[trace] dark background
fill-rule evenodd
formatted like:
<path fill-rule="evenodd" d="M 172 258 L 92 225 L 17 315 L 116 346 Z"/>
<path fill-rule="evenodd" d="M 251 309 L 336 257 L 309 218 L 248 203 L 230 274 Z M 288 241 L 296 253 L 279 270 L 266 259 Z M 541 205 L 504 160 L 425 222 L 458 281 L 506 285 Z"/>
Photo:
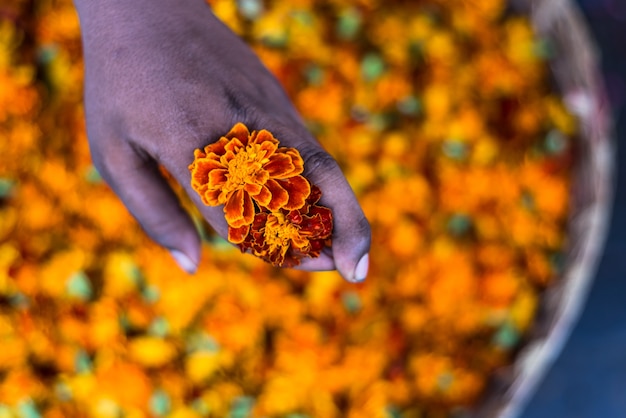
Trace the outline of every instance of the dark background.
<path fill-rule="evenodd" d="M 617 151 L 616 183 L 614 203 L 608 238 L 592 289 L 583 313 L 560 357 L 549 371 L 522 417 L 527 418 L 626 418 L 626 144 L 626 116 L 623 111 L 626 104 L 626 0 L 576 0 L 588 21 L 590 31 L 599 49 L 604 80 L 614 113 L 614 135 Z"/>

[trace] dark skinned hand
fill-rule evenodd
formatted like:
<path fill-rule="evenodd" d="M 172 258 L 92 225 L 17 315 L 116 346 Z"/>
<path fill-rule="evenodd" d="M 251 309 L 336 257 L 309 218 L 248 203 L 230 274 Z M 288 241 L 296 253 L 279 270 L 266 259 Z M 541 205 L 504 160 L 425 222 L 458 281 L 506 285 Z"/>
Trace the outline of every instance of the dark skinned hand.
<path fill-rule="evenodd" d="M 210 225 L 224 238 L 228 235 L 222 207 L 206 207 L 191 187 L 188 166 L 193 159 L 193 151 L 219 139 L 237 122 L 242 122 L 252 129 L 268 129 L 279 139 L 282 145 L 299 149 L 305 162 L 305 176 L 323 191 L 322 204 L 332 209 L 334 218 L 333 246 L 316 259 L 304 259 L 301 268 L 308 270 L 337 270 L 348 281 L 362 281 L 367 274 L 370 239 L 369 225 L 351 189 L 337 164 L 310 134 L 278 82 L 243 41 L 218 20 L 203 0 L 75 0 L 82 29 L 85 70 L 85 104 L 88 134 L 93 160 L 97 169 L 152 239 L 169 250 L 180 266 L 190 273 L 195 271 L 200 260 L 200 238 L 189 215 L 182 209 L 174 193 L 159 173 L 159 165 L 165 167 L 184 188 Z"/>

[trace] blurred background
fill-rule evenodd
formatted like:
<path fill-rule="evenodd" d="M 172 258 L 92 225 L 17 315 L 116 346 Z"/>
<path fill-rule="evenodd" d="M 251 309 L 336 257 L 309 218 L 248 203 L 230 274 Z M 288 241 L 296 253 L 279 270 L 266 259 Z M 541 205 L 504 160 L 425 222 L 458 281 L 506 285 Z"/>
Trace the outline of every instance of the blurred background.
<path fill-rule="evenodd" d="M 414 18 L 395 6 L 414 7 L 422 2 L 330 1 L 321 9 L 333 19 L 321 23 L 308 11 L 323 1 L 265 2 L 283 6 L 265 14 L 255 1 L 210 0 L 218 14 L 255 45 L 259 54 L 285 84 L 315 131 L 342 165 L 376 230 L 370 280 L 355 287 L 334 274 L 273 270 L 207 233 L 201 272 L 192 277 L 181 272 L 163 250 L 150 243 L 92 167 L 85 139 L 81 101 L 82 72 L 78 26 L 70 0 L 20 0 L 0 4 L 0 67 L 11 77 L 0 80 L 0 112 L 15 115 L 0 148 L 0 418 L 90 416 L 107 418 L 151 416 L 232 416 L 329 417 L 436 418 L 472 401 L 483 390 L 484 376 L 506 364 L 531 321 L 540 291 L 561 268 L 561 233 L 566 217 L 566 173 L 571 150 L 560 132 L 568 134 L 574 123 L 542 81 L 543 59 L 550 54 L 549 45 L 534 41 L 526 21 L 513 18 L 504 26 L 498 19 L 498 1 L 435 0 Z M 588 304 L 565 349 L 546 376 L 527 409 L 524 417 L 626 417 L 621 387 L 626 377 L 626 262 L 626 223 L 623 219 L 626 153 L 618 146 L 617 188 L 610 232 Z M 614 109 L 617 143 L 624 133 L 625 65 L 626 6 L 622 0 L 578 0 L 599 47 L 608 94 Z M 25 10 L 37 3 L 36 17 L 12 11 Z M 24 66 L 14 66 L 11 56 L 23 53 Z M 465 106 L 452 111 L 450 97 Z M 472 166 L 471 175 L 458 168 Z"/>
<path fill-rule="evenodd" d="M 523 416 L 524 418 L 563 417 L 573 418 L 626 417 L 626 399 L 623 395 L 626 378 L 626 277 L 626 177 L 626 149 L 623 145 L 626 134 L 626 121 L 624 117 L 624 103 L 626 91 L 626 2 L 619 0 L 576 0 L 585 16 L 597 44 L 608 94 L 615 115 L 614 124 L 618 156 L 617 161 L 615 199 L 610 229 L 604 253 L 584 312 L 563 352 L 547 375 Z"/>

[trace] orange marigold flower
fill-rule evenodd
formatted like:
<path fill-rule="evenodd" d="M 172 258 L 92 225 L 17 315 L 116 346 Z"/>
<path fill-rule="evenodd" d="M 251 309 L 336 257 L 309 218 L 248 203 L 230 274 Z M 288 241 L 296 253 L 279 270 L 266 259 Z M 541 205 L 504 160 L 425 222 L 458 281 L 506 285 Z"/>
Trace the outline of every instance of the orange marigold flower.
<path fill-rule="evenodd" d="M 251 225 L 245 225 L 239 228 L 229 227 L 229 241 L 238 244 L 242 251 L 250 250 L 255 255 L 276 266 L 292 267 L 300 264 L 300 260 L 304 257 L 318 257 L 324 246 L 329 245 L 332 232 L 332 214 L 330 209 L 316 204 L 322 195 L 318 186 L 312 185 L 310 194 L 302 208 L 291 210 L 282 209 L 277 211 L 257 213 Z"/>
<path fill-rule="evenodd" d="M 197 149 L 194 153 L 194 161 L 189 167 L 192 177 L 191 182 L 193 189 L 197 191 L 206 205 L 213 206 L 224 205 L 225 218 L 229 226 L 236 228 L 251 224 L 255 214 L 254 201 L 259 207 L 274 211 L 282 209 L 291 210 L 302 208 L 310 192 L 310 186 L 307 180 L 300 175 L 303 171 L 303 160 L 296 148 L 278 147 L 279 141 L 267 130 L 254 131 L 250 132 L 244 124 L 238 122 L 230 132 L 213 144 L 206 146 L 203 150 Z"/>

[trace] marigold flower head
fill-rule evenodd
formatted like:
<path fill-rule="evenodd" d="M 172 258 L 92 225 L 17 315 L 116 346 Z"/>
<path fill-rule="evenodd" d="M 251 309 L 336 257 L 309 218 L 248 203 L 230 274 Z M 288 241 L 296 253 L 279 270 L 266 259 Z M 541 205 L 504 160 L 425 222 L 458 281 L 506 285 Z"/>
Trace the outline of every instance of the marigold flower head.
<path fill-rule="evenodd" d="M 251 224 L 255 214 L 254 201 L 260 207 L 273 211 L 281 209 L 292 210 L 302 207 L 310 192 L 310 186 L 307 180 L 300 175 L 303 171 L 303 161 L 298 151 L 292 148 L 278 146 L 278 140 L 267 130 L 254 131 L 250 132 L 244 124 L 238 122 L 229 132 L 215 143 L 207 146 L 203 150 L 197 149 L 194 153 L 194 161 L 189 167 L 192 177 L 191 182 L 193 189 L 197 191 L 206 205 L 213 206 L 224 205 L 225 218 L 229 226 L 236 228 Z"/>
<path fill-rule="evenodd" d="M 229 241 L 237 244 L 244 251 L 249 250 L 253 254 L 276 266 L 292 267 L 300 264 L 300 260 L 304 257 L 318 257 L 325 245 L 330 245 L 330 239 L 332 232 L 332 214 L 330 209 L 316 204 L 322 195 L 319 187 L 312 185 L 310 194 L 302 208 L 291 210 L 282 209 L 274 212 L 261 212 L 256 214 L 251 225 L 246 225 L 239 228 L 229 227 Z"/>
<path fill-rule="evenodd" d="M 303 173 L 303 159 L 296 149 L 279 146 L 279 141 L 267 130 L 250 132 L 244 124 L 238 123 L 220 140 L 194 153 L 194 161 L 189 167 L 192 174 L 192 186 L 200 195 L 204 203 L 211 206 L 224 204 L 225 217 L 229 226 L 228 241 L 276 266 L 294 266 L 300 264 L 300 259 L 306 256 L 317 257 L 325 245 L 329 245 L 332 231 L 332 217 L 330 209 L 316 204 L 321 196 L 321 190 L 299 174 Z"/>

